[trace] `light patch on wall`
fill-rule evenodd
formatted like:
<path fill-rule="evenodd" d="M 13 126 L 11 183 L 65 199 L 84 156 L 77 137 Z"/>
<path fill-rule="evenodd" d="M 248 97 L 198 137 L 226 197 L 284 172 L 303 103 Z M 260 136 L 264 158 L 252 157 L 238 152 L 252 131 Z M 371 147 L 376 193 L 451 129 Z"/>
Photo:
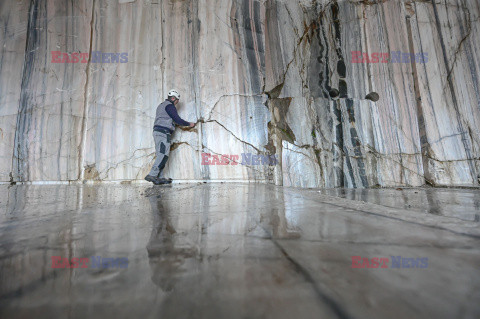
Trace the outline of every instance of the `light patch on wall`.
<path fill-rule="evenodd" d="M 119 0 L 119 2 L 120 4 L 125 3 L 130 3 L 136 1 L 134 0 Z"/>

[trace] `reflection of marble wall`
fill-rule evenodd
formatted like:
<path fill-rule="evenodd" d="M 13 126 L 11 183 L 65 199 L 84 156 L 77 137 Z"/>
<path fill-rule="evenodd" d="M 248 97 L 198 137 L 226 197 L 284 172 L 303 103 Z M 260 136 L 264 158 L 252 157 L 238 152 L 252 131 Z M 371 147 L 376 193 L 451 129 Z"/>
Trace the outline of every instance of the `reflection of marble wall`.
<path fill-rule="evenodd" d="M 128 3 L 102 0 L 66 2 L 58 0 L 19 0 L 0 3 L 1 39 L 0 76 L 0 181 L 130 180 L 143 178 L 153 162 L 154 152 L 151 132 L 155 107 L 162 101 L 167 90 L 175 86 L 183 95 L 178 113 L 187 120 L 197 122 L 197 127 L 189 130 L 177 129 L 166 174 L 177 179 L 224 179 L 267 180 L 278 184 L 307 187 L 358 187 L 435 184 L 478 184 L 480 169 L 480 103 L 478 41 L 480 34 L 479 5 L 476 0 L 448 0 L 446 4 L 399 0 L 367 5 L 359 1 L 289 1 L 285 0 L 175 1 L 138 0 Z M 221 154 L 276 153 L 280 162 L 276 167 L 201 166 L 201 151 Z M 429 53 L 427 64 L 352 64 L 350 51 L 388 52 L 401 50 Z M 128 52 L 128 63 L 103 63 L 53 64 L 49 53 L 53 50 L 68 52 Z M 375 104 L 364 97 L 374 90 L 381 97 Z M 338 89 L 341 98 L 334 100 L 327 96 L 331 89 Z"/>

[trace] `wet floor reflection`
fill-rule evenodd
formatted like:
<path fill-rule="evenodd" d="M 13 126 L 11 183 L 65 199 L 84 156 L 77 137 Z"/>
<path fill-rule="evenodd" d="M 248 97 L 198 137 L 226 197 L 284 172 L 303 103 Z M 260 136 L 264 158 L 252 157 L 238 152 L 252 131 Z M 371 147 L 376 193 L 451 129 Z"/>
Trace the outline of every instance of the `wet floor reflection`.
<path fill-rule="evenodd" d="M 177 281 L 181 279 L 186 273 L 192 274 L 193 270 L 198 268 L 198 250 L 187 241 L 182 239 L 182 234 L 177 233 L 172 223 L 171 216 L 174 212 L 165 208 L 162 199 L 162 194 L 149 196 L 153 220 L 153 226 L 150 238 L 146 248 L 148 253 L 149 263 L 151 270 L 152 281 L 164 291 L 167 292 L 172 291 Z"/>
<path fill-rule="evenodd" d="M 292 304 L 302 305 L 303 309 L 296 311 L 307 318 L 323 314 L 328 317 L 332 314 L 330 308 L 318 300 L 311 285 L 299 275 L 270 238 L 298 238 L 299 234 L 288 225 L 283 204 L 274 201 L 280 195 L 264 191 L 264 186 L 251 185 L 223 187 L 203 185 L 199 187 L 175 189 L 176 193 L 166 191 L 162 188 L 150 188 L 144 193 L 150 203 L 154 226 L 146 248 L 148 254 L 151 279 L 166 295 L 157 311 L 164 317 L 188 317 L 190 310 L 186 305 L 218 316 L 239 317 L 261 316 L 262 313 L 271 313 L 279 317 L 294 316 Z M 278 282 L 293 283 L 300 278 L 300 282 L 289 287 L 294 295 L 270 294 L 274 286 L 281 290 L 287 288 Z M 273 208 L 269 210 L 264 209 L 270 201 Z"/>
<path fill-rule="evenodd" d="M 353 200 L 362 201 L 391 207 L 407 209 L 413 211 L 454 218 L 469 221 L 474 221 L 478 222 L 480 217 L 480 197 L 477 190 L 473 189 L 411 188 L 398 188 L 396 189 L 319 189 L 318 191 L 323 194 L 340 197 Z"/>
<path fill-rule="evenodd" d="M 258 184 L 187 184 L 153 187 L 138 185 L 21 186 L 3 187 L 0 200 L 0 318 L 28 318 L 34 311 L 40 318 L 66 312 L 76 316 L 100 317 L 100 313 L 123 317 L 140 316 L 170 318 L 198 317 L 327 318 L 387 317 L 393 311 L 400 317 L 456 317 L 461 312 L 475 318 L 480 312 L 479 306 L 471 301 L 478 297 L 480 253 L 480 233 L 478 220 L 480 191 L 415 189 L 401 190 L 305 190 Z M 51 269 L 51 256 L 62 256 L 67 258 L 99 256 L 128 258 L 128 269 Z M 428 258 L 429 266 L 425 269 L 351 269 L 351 256 Z"/>

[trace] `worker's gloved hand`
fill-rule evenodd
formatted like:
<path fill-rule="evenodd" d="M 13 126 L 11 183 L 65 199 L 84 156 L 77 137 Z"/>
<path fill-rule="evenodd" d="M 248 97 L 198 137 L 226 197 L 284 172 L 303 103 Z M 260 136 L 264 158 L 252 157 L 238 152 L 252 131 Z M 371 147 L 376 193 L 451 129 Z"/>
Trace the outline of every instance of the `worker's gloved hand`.
<path fill-rule="evenodd" d="M 195 123 L 190 123 L 190 126 L 188 126 L 193 128 L 195 125 Z"/>

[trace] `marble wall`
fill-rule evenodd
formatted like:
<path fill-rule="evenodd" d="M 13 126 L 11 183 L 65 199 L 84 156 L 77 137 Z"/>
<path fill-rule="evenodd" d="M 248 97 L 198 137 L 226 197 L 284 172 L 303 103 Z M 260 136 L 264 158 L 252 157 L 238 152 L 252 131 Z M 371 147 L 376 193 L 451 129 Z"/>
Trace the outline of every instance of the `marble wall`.
<path fill-rule="evenodd" d="M 177 109 L 185 120 L 198 123 L 194 129 L 177 128 L 165 174 L 175 179 L 240 180 L 264 181 L 287 186 L 312 187 L 355 187 L 442 185 L 478 185 L 480 177 L 480 41 L 480 5 L 477 0 L 414 1 L 410 0 L 371 1 L 205 0 L 145 0 L 125 1 L 103 0 L 19 0 L 0 2 L 0 181 L 99 181 L 143 179 L 155 159 L 152 129 L 155 111 L 169 89 L 176 88 L 183 95 Z M 278 165 L 202 165 L 202 153 L 239 155 L 246 153 L 277 156 Z M 352 63 L 352 50 L 367 53 L 422 52 L 428 55 L 427 63 Z M 74 63 L 52 63 L 52 51 L 83 54 L 89 53 L 90 58 Z M 126 54 L 126 61 L 95 61 L 96 52 Z"/>

